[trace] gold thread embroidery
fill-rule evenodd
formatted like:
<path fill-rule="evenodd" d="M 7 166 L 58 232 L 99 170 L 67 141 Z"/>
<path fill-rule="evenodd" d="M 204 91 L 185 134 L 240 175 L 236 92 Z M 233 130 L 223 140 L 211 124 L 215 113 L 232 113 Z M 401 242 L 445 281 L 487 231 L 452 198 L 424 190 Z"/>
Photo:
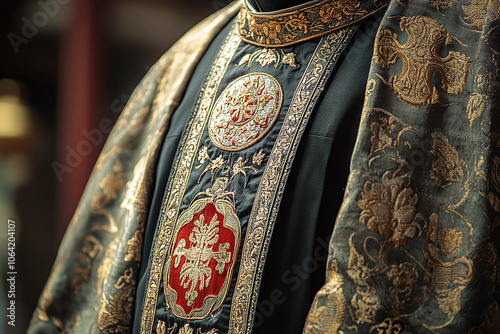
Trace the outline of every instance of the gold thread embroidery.
<path fill-rule="evenodd" d="M 250 68 L 254 61 L 260 63 L 262 67 L 272 64 L 274 61 L 274 68 L 277 68 L 278 64 L 280 63 L 281 57 L 280 53 L 275 50 L 277 49 L 268 48 L 264 48 L 257 51 L 252 54 L 246 54 L 240 61 L 236 66 L 240 66 L 246 63 Z M 300 67 L 296 62 L 296 53 L 292 52 L 285 54 L 281 48 L 280 51 L 283 57 L 281 62 L 285 65 L 288 65 L 292 67 Z"/>
<path fill-rule="evenodd" d="M 346 300 L 343 294 L 342 287 L 343 281 L 342 276 L 337 273 L 337 263 L 335 259 L 331 265 L 332 269 L 328 273 L 328 277 L 325 284 L 318 293 L 315 298 L 312 305 L 310 314 L 307 318 L 306 323 L 304 328 L 304 332 L 309 333 L 337 333 L 344 321 Z"/>
<path fill-rule="evenodd" d="M 257 153 L 255 153 L 252 159 L 252 163 L 256 165 L 261 166 L 264 158 L 265 156 L 265 152 L 264 154 L 262 149 Z"/>
<path fill-rule="evenodd" d="M 164 321 L 159 320 L 157 324 L 156 331 L 157 334 L 166 334 L 166 325 Z"/>
<path fill-rule="evenodd" d="M 122 190 L 125 185 L 125 177 L 123 173 L 123 164 L 118 160 L 116 160 L 113 166 L 113 171 L 107 171 L 103 179 L 99 182 L 99 186 L 102 190 L 102 194 L 94 194 L 91 201 L 91 213 L 106 215 L 109 221 L 109 224 L 97 224 L 94 228 L 113 233 L 117 232 L 118 228 L 113 217 L 106 208 L 112 201 L 116 200 L 118 193 Z"/>
<path fill-rule="evenodd" d="M 372 154 L 380 150 L 380 151 L 385 152 L 386 149 L 392 149 L 396 148 L 397 140 L 388 135 L 396 131 L 396 125 L 395 127 L 396 119 L 393 117 L 380 117 L 381 124 L 377 122 L 373 122 L 371 125 L 371 129 L 373 133 L 371 140 L 372 146 L 371 144 L 370 154 Z"/>
<path fill-rule="evenodd" d="M 500 11 L 500 7 L 497 1 L 485 0 L 468 0 L 469 4 L 463 4 L 459 6 L 461 8 L 465 17 L 464 18 L 460 17 L 461 21 L 465 24 L 476 28 L 480 31 L 484 28 L 485 22 L 492 21 L 498 18 Z M 458 4 L 458 0 L 431 0 L 430 5 L 438 10 L 442 9 L 446 9 Z"/>
<path fill-rule="evenodd" d="M 474 78 L 474 90 L 469 99 L 467 106 L 467 113 L 469 120 L 470 126 L 472 129 L 472 125 L 475 120 L 481 117 L 483 113 L 487 108 L 490 104 L 489 102 L 489 98 L 497 94 L 499 84 L 495 78 L 495 75 L 491 72 L 487 70 L 484 66 L 479 66 L 477 70 L 476 74 Z"/>
<path fill-rule="evenodd" d="M 383 333 L 397 334 L 404 333 L 409 333 L 409 332 L 406 326 L 402 320 L 396 319 L 386 318 L 383 322 L 375 326 L 371 327 L 369 333 L 378 333 L 376 334 Z"/>
<path fill-rule="evenodd" d="M 283 63 L 292 67 L 298 67 L 301 66 L 296 63 L 296 54 L 292 52 L 285 54 L 282 61 Z"/>
<path fill-rule="evenodd" d="M 233 166 L 233 176 L 230 178 L 233 179 L 236 175 L 241 174 L 243 175 L 245 180 L 244 183 L 244 188 L 246 188 L 247 184 L 247 175 L 246 170 L 249 169 L 253 171 L 255 173 L 257 173 L 257 169 L 255 167 L 251 166 L 246 166 L 246 162 L 247 164 L 248 160 L 247 158 L 244 162 L 242 157 L 239 157 L 236 162 Z"/>
<path fill-rule="evenodd" d="M 259 140 L 270 130 L 277 119 L 281 108 L 283 98 L 283 94 L 281 86 L 275 78 L 265 73 L 252 73 L 243 76 L 230 83 L 227 87 L 221 94 L 216 103 L 213 109 L 209 124 L 209 135 L 212 142 L 215 146 L 221 149 L 231 151 L 238 151 L 246 148 L 252 145 Z"/>
<path fill-rule="evenodd" d="M 235 26 L 233 26 L 208 76 L 207 85 L 201 93 L 198 102 L 196 115 L 190 120 L 187 133 L 181 144 L 180 154 L 177 159 L 174 166 L 175 174 L 167 189 L 168 197 L 164 205 L 165 209 L 161 214 L 157 239 L 153 246 L 152 253 L 152 264 L 147 286 L 143 314 L 141 322 L 141 334 L 152 333 L 159 287 L 167 250 L 166 244 L 171 240 L 174 225 L 187 183 L 199 144 L 209 113 L 209 109 L 212 104 L 219 84 L 233 54 L 241 41 L 236 33 Z"/>
<path fill-rule="evenodd" d="M 452 146 L 447 138 L 441 132 L 432 132 L 433 146 L 431 153 L 437 158 L 432 164 L 430 172 L 430 176 L 439 187 L 446 187 L 454 183 L 458 183 L 462 188 L 458 195 L 460 195 L 456 203 L 452 203 L 448 202 L 444 204 L 447 208 L 454 209 L 461 205 L 469 196 L 471 191 L 471 183 L 469 179 L 469 171 L 467 166 L 464 161 L 460 158 L 456 149 Z"/>
<path fill-rule="evenodd" d="M 198 160 L 200 164 L 194 168 L 198 169 L 203 166 L 206 160 L 208 160 L 210 164 L 208 164 L 200 175 L 198 182 L 200 181 L 202 176 L 208 171 L 210 170 L 212 175 L 211 180 L 212 180 L 219 169 L 224 166 L 225 162 L 226 163 L 222 156 L 222 154 L 220 155 L 214 160 L 211 159 L 208 154 L 208 147 L 204 146 L 200 151 L 198 156 Z"/>
<path fill-rule="evenodd" d="M 103 295 L 102 305 L 98 317 L 98 326 L 100 330 L 104 330 L 112 326 L 116 326 L 116 332 L 126 332 L 130 330 L 128 326 L 132 320 L 132 313 L 133 303 L 130 303 L 130 299 L 135 297 L 135 281 L 131 280 L 131 284 L 125 285 L 113 296 L 109 296 Z"/>
<path fill-rule="evenodd" d="M 472 260 L 466 256 L 457 257 L 450 261 L 442 261 L 440 257 L 439 251 L 434 244 L 438 238 L 438 216 L 434 213 L 429 220 L 428 237 L 425 255 L 428 261 L 427 266 L 427 274 L 430 275 L 430 288 L 435 294 L 435 298 L 441 311 L 448 316 L 449 321 L 441 325 L 430 325 L 422 322 L 422 325 L 429 330 L 436 330 L 442 328 L 452 321 L 461 309 L 460 297 L 463 291 L 467 285 L 471 284 L 475 277 L 476 273 Z"/>
<path fill-rule="evenodd" d="M 446 230 L 441 230 L 438 232 L 439 244 L 442 250 L 446 255 L 450 256 L 459 251 L 462 243 L 462 232 L 458 231 L 454 228 Z"/>
<path fill-rule="evenodd" d="M 351 316 L 357 324 L 370 323 L 374 322 L 377 310 L 380 308 L 380 302 L 375 290 L 366 282 L 372 275 L 372 270 L 364 264 L 364 258 L 359 253 L 354 246 L 353 240 L 354 234 L 352 234 L 349 239 L 349 259 L 347 273 L 357 286 L 356 287 L 356 292 L 351 300 L 351 305 L 355 310 Z"/>
<path fill-rule="evenodd" d="M 469 57 L 453 50 L 444 58 L 439 57 L 439 52 L 442 46 L 450 44 L 455 38 L 445 30 L 445 28 L 432 18 L 421 16 L 407 18 L 403 17 L 400 23 L 401 31 L 407 31 L 409 37 L 407 42 L 403 45 L 397 43 L 398 35 L 384 28 L 380 28 L 375 41 L 374 62 L 380 66 L 387 69 L 399 59 L 403 60 L 403 69 L 399 76 L 390 78 L 389 82 L 385 82 L 403 102 L 415 106 L 438 102 L 438 93 L 433 84 L 433 72 L 440 71 L 442 78 L 442 88 L 448 93 L 457 95 L 463 91 L 467 78 Z"/>
<path fill-rule="evenodd" d="M 269 15 L 257 13 L 251 13 L 245 3 L 240 11 L 237 21 L 239 32 L 241 37 L 244 41 L 255 45 L 264 46 L 285 46 L 318 37 L 324 36 L 335 31 L 355 23 L 387 5 L 387 1 L 375 1 L 343 0 L 335 1 L 325 0 L 318 3 L 287 13 L 275 15 Z"/>
<path fill-rule="evenodd" d="M 275 63 L 274 67 L 276 68 L 280 61 L 280 54 L 274 49 L 264 48 L 257 51 L 252 54 L 248 54 L 243 57 L 237 65 L 240 66 L 247 63 L 249 68 L 250 68 L 254 61 L 260 63 L 262 67 L 269 65 L 274 62 Z"/>
<path fill-rule="evenodd" d="M 90 271 L 92 267 L 93 262 L 103 250 L 103 247 L 99 240 L 93 235 L 86 235 L 82 243 L 81 253 L 78 254 L 78 261 L 86 267 L 82 268 L 78 267 L 74 269 L 71 280 L 71 289 L 72 293 L 77 294 L 82 289 L 84 284 L 89 280 L 90 275 Z"/>
<path fill-rule="evenodd" d="M 303 131 L 308 118 L 314 105 L 313 101 L 317 98 L 331 69 L 331 65 L 334 64 L 354 30 L 352 26 L 324 37 L 320 42 L 297 88 L 267 164 L 258 189 L 250 217 L 242 250 L 241 263 L 244 264 L 240 268 L 231 306 L 229 333 L 247 333 L 251 331 L 253 314 L 255 310 L 258 288 L 268 245 L 270 229 L 277 214 L 277 208 L 279 201 L 275 196 L 281 196 L 285 180 L 283 176 L 287 174 L 291 167 L 291 163 L 300 137 L 297 133 Z"/>
<path fill-rule="evenodd" d="M 445 187 L 454 182 L 460 182 L 464 175 L 463 170 L 465 163 L 460 158 L 455 148 L 451 145 L 446 137 L 441 132 L 432 132 L 433 144 L 432 152 L 437 158 L 433 163 L 430 172 L 430 176 L 438 186 Z"/>
<path fill-rule="evenodd" d="M 431 0 L 430 3 L 431 7 L 433 7 L 437 9 L 437 10 L 450 8 L 451 7 L 456 4 L 457 4 L 458 0 Z"/>
<path fill-rule="evenodd" d="M 208 147 L 204 146 L 198 153 L 198 160 L 200 164 L 194 168 L 199 169 L 205 164 L 205 161 L 209 160 L 209 163 L 201 174 L 198 180 L 198 184 L 203 176 L 209 169 L 212 173 L 211 181 L 220 169 L 222 175 L 228 175 L 233 173 L 229 180 L 231 180 L 237 176 L 238 174 L 242 174 L 244 177 L 244 183 L 243 187 L 246 188 L 247 184 L 247 174 L 246 170 L 250 169 L 255 173 L 257 173 L 257 168 L 253 166 L 247 166 L 248 158 L 244 160 L 243 156 L 238 157 L 232 168 L 226 164 L 230 164 L 230 162 L 225 160 L 221 153 L 216 160 L 211 159 L 208 153 Z M 262 149 L 259 152 L 254 154 L 252 158 L 252 163 L 257 166 L 261 166 L 262 162 L 265 157 L 265 154 Z"/>
<path fill-rule="evenodd" d="M 412 189 L 405 186 L 405 179 L 401 176 L 394 176 L 390 179 L 388 171 L 382 177 L 383 185 L 372 180 L 366 180 L 361 194 L 362 198 L 357 204 L 362 210 L 359 220 L 361 223 L 365 223 L 369 230 L 379 233 L 387 239 L 389 244 L 397 247 L 402 246 L 407 244 L 409 239 L 421 233 L 421 226 L 415 221 L 419 218 L 423 218 L 421 214 L 416 212 L 416 205 L 418 201 L 418 195 L 414 193 Z"/>
<path fill-rule="evenodd" d="M 216 334 L 219 333 L 217 329 L 212 329 L 205 333 L 203 333 L 201 329 L 199 327 L 195 332 L 194 328 L 189 325 L 190 324 L 185 324 L 184 326 L 179 328 L 179 334 Z M 179 326 L 177 323 L 171 328 L 166 329 L 166 325 L 163 321 L 159 320 L 158 323 L 157 327 L 157 334 L 166 334 L 168 329 L 168 334 L 173 334 Z M 161 333 L 159 330 L 158 332 L 158 327 L 162 328 L 161 329 Z"/>
<path fill-rule="evenodd" d="M 468 5 L 460 5 L 463 11 L 465 16 L 463 22 L 474 27 L 482 30 L 486 21 L 490 20 L 491 21 L 497 19 L 500 12 L 500 7 L 497 1 L 483 0 L 469 0 L 470 4 Z"/>

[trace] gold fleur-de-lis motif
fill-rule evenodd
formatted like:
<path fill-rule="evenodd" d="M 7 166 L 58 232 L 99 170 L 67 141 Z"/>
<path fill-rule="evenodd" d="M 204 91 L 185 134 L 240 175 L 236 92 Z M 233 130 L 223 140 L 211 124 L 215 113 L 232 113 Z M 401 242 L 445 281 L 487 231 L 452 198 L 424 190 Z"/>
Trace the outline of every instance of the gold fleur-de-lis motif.
<path fill-rule="evenodd" d="M 278 67 L 280 60 L 284 65 L 288 65 L 291 67 L 300 67 L 296 62 L 296 55 L 293 51 L 285 54 L 281 48 L 279 53 L 277 49 L 271 48 L 263 48 L 251 54 L 247 54 L 241 59 L 237 65 L 238 67 L 246 63 L 249 68 L 256 61 L 263 67 L 274 63 L 274 68 Z"/>
<path fill-rule="evenodd" d="M 212 181 L 214 177 L 218 170 L 225 164 L 225 160 L 223 159 L 222 155 L 219 155 L 216 159 L 212 160 L 208 154 L 208 149 L 205 145 L 199 152 L 198 157 L 199 165 L 194 168 L 198 169 L 201 168 L 204 164 L 207 159 L 209 163 L 205 168 L 201 174 L 198 181 L 199 182 L 201 178 L 206 172 L 210 170 L 212 175 L 211 179 Z"/>
<path fill-rule="evenodd" d="M 265 152 L 264 154 L 262 148 L 259 152 L 254 154 L 252 159 L 252 163 L 256 165 L 261 166 L 262 163 L 265 156 Z"/>
<path fill-rule="evenodd" d="M 390 78 L 388 84 L 402 101 L 413 106 L 418 106 L 438 102 L 438 93 L 433 84 L 433 76 L 435 71 L 440 72 L 442 79 L 442 88 L 448 93 L 457 95 L 462 92 L 466 83 L 469 57 L 453 50 L 444 58 L 440 57 L 439 53 L 442 46 L 450 44 L 455 38 L 447 32 L 445 28 L 432 18 L 421 16 L 407 18 L 403 17 L 400 23 L 401 30 L 408 32 L 408 41 L 402 45 L 397 42 L 398 35 L 382 27 L 377 34 L 373 59 L 375 63 L 384 68 L 388 68 L 400 58 L 403 62 L 403 68 L 399 76 Z"/>
<path fill-rule="evenodd" d="M 199 177 L 198 181 L 199 183 L 202 177 L 206 172 L 211 171 L 212 175 L 212 181 L 214 177 L 220 169 L 222 175 L 232 175 L 229 179 L 225 178 L 226 182 L 231 180 L 239 174 L 243 175 L 245 179 L 244 185 L 245 189 L 247 185 L 247 170 L 249 169 L 256 173 L 257 173 L 257 166 L 261 166 L 266 155 L 262 149 L 252 156 L 252 164 L 255 166 L 247 166 L 249 159 L 242 156 L 238 157 L 231 169 L 232 162 L 225 160 L 221 154 L 216 159 L 212 159 L 208 153 L 208 147 L 204 146 L 198 153 L 198 157 L 199 165 L 194 168 L 198 169 L 201 168 L 207 160 L 209 162 Z M 235 160 L 229 159 L 233 162 Z"/>
<path fill-rule="evenodd" d="M 244 188 L 246 188 L 247 182 L 247 175 L 246 171 L 247 169 L 251 169 L 254 173 L 257 173 L 257 169 L 255 167 L 251 166 L 245 166 L 249 159 L 243 160 L 243 157 L 239 157 L 236 162 L 233 166 L 233 175 L 231 179 L 235 177 L 237 174 L 241 174 L 244 176 L 245 180 L 244 184 Z"/>

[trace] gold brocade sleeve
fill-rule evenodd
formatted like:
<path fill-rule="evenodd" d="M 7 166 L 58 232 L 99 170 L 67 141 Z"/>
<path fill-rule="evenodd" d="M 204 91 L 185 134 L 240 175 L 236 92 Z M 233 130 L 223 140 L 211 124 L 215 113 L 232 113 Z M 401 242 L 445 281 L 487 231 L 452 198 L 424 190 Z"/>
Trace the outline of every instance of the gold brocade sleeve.
<path fill-rule="evenodd" d="M 117 122 L 96 164 L 77 209 L 63 240 L 49 279 L 40 298 L 29 329 L 28 333 L 125 333 L 130 331 L 138 270 L 141 256 L 144 227 L 152 194 L 153 174 L 155 170 L 160 149 L 170 117 L 179 103 L 188 81 L 198 61 L 214 37 L 235 14 L 242 4 L 235 2 L 202 22 L 180 39 L 153 67 L 137 88 Z"/>
<path fill-rule="evenodd" d="M 366 92 L 365 103 L 356 146 L 352 155 L 351 170 L 343 205 L 336 221 L 331 241 L 326 283 L 316 295 L 304 328 L 305 333 L 500 333 L 500 266 L 499 259 L 500 237 L 500 118 L 499 110 L 500 50 L 499 1 L 433 1 L 413 0 L 409 1 L 392 1 L 378 31 Z"/>

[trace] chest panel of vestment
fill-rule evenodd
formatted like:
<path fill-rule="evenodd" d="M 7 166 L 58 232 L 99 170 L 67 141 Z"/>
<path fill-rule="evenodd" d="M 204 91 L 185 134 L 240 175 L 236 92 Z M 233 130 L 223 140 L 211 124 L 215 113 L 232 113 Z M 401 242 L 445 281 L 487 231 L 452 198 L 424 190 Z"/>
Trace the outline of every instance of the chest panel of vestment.
<path fill-rule="evenodd" d="M 242 43 L 234 27 L 227 37 L 207 76 L 191 118 L 182 138 L 164 200 L 153 246 L 141 328 L 141 332 L 173 333 L 196 329 L 203 333 L 211 331 L 245 333 L 251 330 L 261 276 L 273 226 L 294 155 L 310 114 L 319 95 L 340 54 L 356 28 L 351 26 L 321 38 L 286 48 L 265 48 Z"/>

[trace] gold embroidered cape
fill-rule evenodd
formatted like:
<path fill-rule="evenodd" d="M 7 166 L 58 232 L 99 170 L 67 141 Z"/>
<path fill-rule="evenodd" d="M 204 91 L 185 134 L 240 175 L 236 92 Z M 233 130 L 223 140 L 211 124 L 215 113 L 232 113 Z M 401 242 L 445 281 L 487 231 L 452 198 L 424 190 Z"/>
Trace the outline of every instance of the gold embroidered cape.
<path fill-rule="evenodd" d="M 333 231 L 325 285 L 317 294 L 304 327 L 306 333 L 498 333 L 500 326 L 499 268 L 500 152 L 498 92 L 500 53 L 499 1 L 391 1 L 377 34 L 363 111 L 344 201 Z M 197 26 L 162 57 L 137 89 L 117 123 L 99 159 L 62 244 L 54 267 L 33 317 L 31 332 L 129 332 L 145 222 L 151 195 L 152 177 L 170 116 L 175 109 L 196 63 L 212 39 L 235 14 L 240 6 L 237 2 Z M 248 31 L 241 27 L 244 40 L 264 45 L 283 42 L 267 29 Z M 338 2 L 348 9 L 356 5 L 354 1 Z"/>

